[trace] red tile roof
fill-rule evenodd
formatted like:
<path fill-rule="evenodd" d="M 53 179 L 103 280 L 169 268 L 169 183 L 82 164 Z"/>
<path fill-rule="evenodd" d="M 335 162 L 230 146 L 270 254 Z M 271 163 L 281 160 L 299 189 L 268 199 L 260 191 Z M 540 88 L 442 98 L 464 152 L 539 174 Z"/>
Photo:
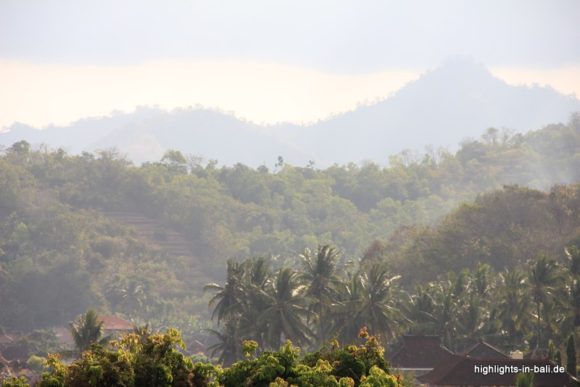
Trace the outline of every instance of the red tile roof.
<path fill-rule="evenodd" d="M 479 359 L 466 356 L 453 355 L 451 359 L 440 364 L 431 371 L 424 375 L 417 377 L 420 382 L 436 386 L 514 386 L 517 373 L 504 372 L 503 375 L 498 372 L 484 374 L 482 373 L 476 373 L 476 366 L 481 367 L 518 367 L 527 366 L 533 369 L 534 366 L 556 366 L 553 362 L 546 360 L 506 359 Z M 537 373 L 534 377 L 534 386 L 539 387 L 559 387 L 576 386 L 577 380 L 570 375 L 565 373 Z"/>
<path fill-rule="evenodd" d="M 418 336 L 404 335 L 401 347 L 397 350 L 389 357 L 389 361 L 392 366 L 396 368 L 411 369 L 429 369 L 433 368 L 442 361 L 447 360 L 454 354 L 441 344 L 440 336 Z"/>
<path fill-rule="evenodd" d="M 510 357 L 497 348 L 482 340 L 481 340 L 463 350 L 460 354 L 468 356 L 475 358 L 486 359 L 509 359 Z"/>

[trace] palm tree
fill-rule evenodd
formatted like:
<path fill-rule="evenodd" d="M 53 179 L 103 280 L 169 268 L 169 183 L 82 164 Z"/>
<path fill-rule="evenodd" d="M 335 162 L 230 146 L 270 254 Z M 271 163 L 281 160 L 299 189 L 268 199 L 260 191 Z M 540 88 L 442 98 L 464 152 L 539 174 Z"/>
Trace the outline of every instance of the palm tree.
<path fill-rule="evenodd" d="M 308 248 L 299 256 L 302 262 L 303 270 L 299 277 L 302 282 L 306 287 L 305 295 L 312 300 L 309 306 L 310 311 L 314 313 L 318 322 L 317 339 L 320 346 L 326 339 L 330 324 L 328 318 L 330 309 L 336 302 L 337 289 L 343 284 L 336 273 L 336 262 L 339 254 L 337 250 L 327 245 L 323 246 L 319 246 L 316 254 L 314 256 Z"/>
<path fill-rule="evenodd" d="M 103 322 L 99 320 L 97 313 L 93 309 L 86 311 L 86 314 L 80 316 L 75 322 L 70 324 L 70 331 L 76 346 L 79 352 L 82 352 L 86 350 L 93 344 L 97 344 L 102 345 L 106 344 L 110 337 L 102 337 L 103 331 Z"/>
<path fill-rule="evenodd" d="M 121 298 L 126 311 L 132 314 L 135 314 L 141 312 L 146 312 L 148 308 L 146 303 L 147 299 L 147 295 L 146 288 L 141 284 L 134 280 L 130 280 L 126 287 L 120 289 Z"/>
<path fill-rule="evenodd" d="M 472 342 L 483 335 L 483 330 L 485 326 L 485 308 L 482 307 L 482 302 L 480 298 L 474 294 L 469 294 L 466 299 L 461 302 L 463 307 L 461 310 L 461 316 L 458 322 L 459 333 L 464 343 Z"/>
<path fill-rule="evenodd" d="M 242 281 L 242 290 L 244 297 L 240 300 L 241 306 L 241 310 L 239 318 L 239 330 L 241 335 L 245 338 L 252 338 L 264 345 L 264 327 L 257 323 L 260 316 L 267 307 L 265 294 L 267 289 L 271 282 L 271 275 L 270 264 L 268 260 L 262 257 L 256 257 L 244 262 L 244 273 Z"/>
<path fill-rule="evenodd" d="M 555 261 L 549 259 L 545 256 L 542 256 L 533 263 L 529 275 L 529 284 L 536 307 L 537 335 L 536 347 L 539 347 L 542 343 L 542 317 L 541 308 L 553 300 L 560 277 L 557 266 Z"/>
<path fill-rule="evenodd" d="M 434 291 L 433 296 L 436 301 L 434 314 L 436 318 L 436 325 L 437 333 L 441 335 L 446 345 L 452 347 L 452 339 L 455 335 L 457 329 L 458 317 L 458 311 L 460 306 L 457 301 L 457 293 L 463 290 L 462 285 L 463 277 L 459 277 L 461 280 L 449 279 L 437 283 L 433 290 Z"/>
<path fill-rule="evenodd" d="M 464 290 L 455 295 L 458 308 L 458 324 L 459 332 L 464 343 L 470 342 L 494 331 L 490 323 L 490 315 L 496 311 L 491 307 L 492 297 L 489 297 L 494 287 L 494 283 L 491 279 L 492 273 L 491 267 L 486 264 L 478 263 L 475 269 L 467 274 L 467 282 Z"/>
<path fill-rule="evenodd" d="M 528 322 L 529 299 L 526 295 L 526 280 L 523 272 L 514 269 L 510 269 L 500 273 L 500 287 L 498 290 L 498 296 L 497 312 L 499 323 L 499 329 L 507 334 L 510 345 L 514 345 L 516 342 L 520 342 Z"/>
<path fill-rule="evenodd" d="M 566 256 L 568 257 L 569 263 L 568 267 L 569 269 L 569 296 L 571 313 L 571 317 L 573 321 L 573 328 L 580 326 L 580 249 L 575 246 L 571 246 L 565 249 Z"/>
<path fill-rule="evenodd" d="M 204 291 L 215 291 L 216 293 L 209 302 L 209 307 L 213 307 L 212 319 L 217 318 L 218 325 L 223 320 L 231 319 L 239 315 L 242 310 L 242 303 L 244 299 L 244 292 L 242 284 L 242 278 L 244 271 L 244 265 L 231 260 L 227 261 L 227 274 L 226 283 L 222 286 L 215 283 L 211 283 L 204 286 Z"/>
<path fill-rule="evenodd" d="M 407 301 L 404 305 L 406 316 L 412 321 L 412 325 L 410 329 L 411 333 L 416 334 L 432 334 L 436 333 L 436 324 L 437 320 L 434 314 L 435 312 L 435 301 L 433 298 L 432 284 L 425 286 L 417 286 L 414 294 L 411 295 L 407 294 Z"/>
<path fill-rule="evenodd" d="M 255 257 L 245 262 L 246 266 L 246 270 L 245 270 L 247 281 L 250 285 L 255 286 L 259 288 L 263 288 L 270 279 L 271 273 L 269 260 L 263 257 Z"/>
<path fill-rule="evenodd" d="M 569 270 L 571 275 L 576 279 L 580 274 L 580 249 L 576 246 L 570 246 L 564 250 L 569 261 Z"/>
<path fill-rule="evenodd" d="M 395 283 L 401 276 L 390 277 L 386 265 L 376 263 L 360 273 L 361 294 L 362 296 L 359 315 L 369 329 L 373 334 L 382 335 L 386 340 L 394 337 L 398 331 L 398 327 L 403 321 L 403 317 L 400 311 L 395 304 Z"/>
<path fill-rule="evenodd" d="M 217 342 L 207 348 L 213 357 L 219 352 L 219 362 L 226 366 L 230 365 L 235 361 L 241 357 L 241 338 L 240 338 L 238 325 L 236 321 L 228 321 L 221 332 L 213 329 L 208 329 L 207 331 L 217 338 Z"/>
<path fill-rule="evenodd" d="M 491 275 L 491 267 L 487 264 L 478 263 L 476 267 L 475 271 L 472 276 L 473 287 L 475 292 L 478 296 L 483 297 L 487 295 L 491 291 L 492 287 L 492 283 L 490 279 Z"/>
<path fill-rule="evenodd" d="M 210 301 L 208 306 L 213 307 L 212 318 L 216 318 L 218 325 L 225 321 L 226 325 L 224 332 L 214 330 L 209 331 L 223 342 L 227 338 L 231 339 L 233 331 L 238 341 L 244 338 L 253 338 L 263 345 L 265 332 L 264 327 L 258 324 L 258 318 L 266 307 L 265 301 L 266 287 L 271 283 L 271 275 L 269 261 L 261 256 L 238 263 L 230 260 L 227 264 L 227 276 L 225 285 L 209 284 L 204 287 L 204 291 L 215 291 L 216 293 Z M 225 351 L 223 360 L 227 362 L 236 356 L 237 352 Z M 220 351 L 224 353 L 222 348 L 217 348 L 216 353 Z"/>
<path fill-rule="evenodd" d="M 305 303 L 302 289 L 300 289 L 296 273 L 287 267 L 279 270 L 274 281 L 263 294 L 264 300 L 266 307 L 258 319 L 258 325 L 264 328 L 266 343 L 273 348 L 278 348 L 284 338 L 289 339 L 297 343 L 309 343 L 309 337 L 313 334 L 306 324 L 304 320 L 308 313 Z"/>
<path fill-rule="evenodd" d="M 572 312 L 571 314 L 573 319 L 573 328 L 580 326 L 580 279 L 576 279 L 573 283 L 570 289 L 570 304 Z"/>
<path fill-rule="evenodd" d="M 340 288 L 337 295 L 337 305 L 332 310 L 332 315 L 331 319 L 333 323 L 332 329 L 342 341 L 348 343 L 352 343 L 357 340 L 360 329 L 367 324 L 361 319 L 360 312 L 363 296 L 363 290 L 360 278 L 360 272 L 351 277 L 349 281 Z"/>

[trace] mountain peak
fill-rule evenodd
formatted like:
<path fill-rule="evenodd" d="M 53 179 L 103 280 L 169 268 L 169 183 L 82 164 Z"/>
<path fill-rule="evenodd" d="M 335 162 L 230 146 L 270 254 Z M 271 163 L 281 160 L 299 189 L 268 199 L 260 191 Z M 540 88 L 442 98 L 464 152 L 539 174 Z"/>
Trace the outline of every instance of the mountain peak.
<path fill-rule="evenodd" d="M 423 74 L 416 83 L 422 82 L 426 83 L 431 82 L 441 83 L 441 87 L 448 88 L 455 84 L 461 84 L 466 83 L 472 85 L 480 85 L 498 82 L 501 81 L 493 75 L 484 64 L 477 61 L 470 57 L 461 57 L 450 58 L 434 69 Z"/>

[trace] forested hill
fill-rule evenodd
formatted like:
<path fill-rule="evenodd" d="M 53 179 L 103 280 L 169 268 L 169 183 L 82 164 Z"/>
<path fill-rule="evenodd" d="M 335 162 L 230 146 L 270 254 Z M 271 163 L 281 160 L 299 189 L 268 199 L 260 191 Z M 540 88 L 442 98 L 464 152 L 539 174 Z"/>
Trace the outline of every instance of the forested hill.
<path fill-rule="evenodd" d="M 498 271 L 522 267 L 531 260 L 544 256 L 565 263 L 565 247 L 573 245 L 580 246 L 580 184 L 554 186 L 548 193 L 515 186 L 506 186 L 502 189 L 481 195 L 472 203 L 461 205 L 435 227 L 403 227 L 387 241 L 373 243 L 365 253 L 366 260 L 373 261 L 378 260 L 388 262 L 392 270 L 402 275 L 406 284 L 417 284 L 436 279 L 446 272 L 457 272 L 463 269 L 472 269 L 483 262 Z"/>
<path fill-rule="evenodd" d="M 488 127 L 505 127 L 517 132 L 536 130 L 550 123 L 565 122 L 571 113 L 580 110 L 580 102 L 575 96 L 566 96 L 549 87 L 510 85 L 495 77 L 482 65 L 469 60 L 461 59 L 450 61 L 435 69 L 427 72 L 386 99 L 365 105 L 321 121 L 303 125 L 282 124 L 272 126 L 256 124 L 239 119 L 230 113 L 197 107 L 178 109 L 169 112 L 154 108 L 138 108 L 134 113 L 117 113 L 110 116 L 83 119 L 66 126 L 52 126 L 41 130 L 22 124 L 14 124 L 4 133 L 0 133 L 0 143 L 6 146 L 23 139 L 35 145 L 43 143 L 75 153 L 115 147 L 136 162 L 158 160 L 166 150 L 173 149 L 217 160 L 222 164 L 231 166 L 238 162 L 255 167 L 261 164 L 272 166 L 279 155 L 294 165 L 305 165 L 311 160 L 323 168 L 338 163 L 360 162 L 370 160 L 385 166 L 389 155 L 408 149 L 421 149 L 429 145 L 436 147 L 452 147 L 466 138 L 475 138 Z"/>
<path fill-rule="evenodd" d="M 577 188 L 570 187 L 571 196 L 550 195 L 535 191 L 505 191 L 495 205 L 493 196 L 482 196 L 470 210 L 462 209 L 435 229 L 417 228 L 417 239 L 410 238 L 400 227 L 433 225 L 461 203 L 473 201 L 478 194 L 512 184 L 547 190 L 553 185 L 580 182 L 580 117 L 575 115 L 567 125 L 553 125 L 525 135 L 511 135 L 490 129 L 478 140 L 464 143 L 456 153 L 438 152 L 417 156 L 407 153 L 392 156 L 389 168 L 374 164 L 335 166 L 324 169 L 296 167 L 279 162 L 274 171 L 265 167 L 251 168 L 241 164 L 219 168 L 213 163 L 201 163 L 176 151 L 167 152 L 161 161 L 136 167 L 112 151 L 71 155 L 61 150 L 36 149 L 21 141 L 6 149 L 0 159 L 0 326 L 30 328 L 65 322 L 90 306 L 145 319 L 164 318 L 159 324 L 180 319 L 181 326 L 193 323 L 185 317 L 206 307 L 198 295 L 206 280 L 223 276 L 226 259 L 275 254 L 290 260 L 306 247 L 329 243 L 341 249 L 344 260 L 360 258 L 374 240 L 401 242 L 383 255 L 401 270 L 410 270 L 406 263 L 423 265 L 426 275 L 436 275 L 480 259 L 501 267 L 503 258 L 517 253 L 516 263 L 542 244 L 541 232 L 550 227 L 549 238 L 562 233 L 553 243 L 561 244 L 574 235 L 577 219 L 568 213 L 578 209 Z M 507 222 L 505 206 L 521 212 L 521 219 Z M 469 229 L 470 219 L 480 206 L 486 210 Z M 557 221 L 561 210 L 570 225 Z M 513 240 L 502 238 L 510 231 Z M 479 255 L 470 254 L 482 245 Z M 524 250 L 521 243 L 532 243 Z M 521 221 L 528 215 L 533 221 Z M 513 243 L 503 249 L 501 243 Z"/>

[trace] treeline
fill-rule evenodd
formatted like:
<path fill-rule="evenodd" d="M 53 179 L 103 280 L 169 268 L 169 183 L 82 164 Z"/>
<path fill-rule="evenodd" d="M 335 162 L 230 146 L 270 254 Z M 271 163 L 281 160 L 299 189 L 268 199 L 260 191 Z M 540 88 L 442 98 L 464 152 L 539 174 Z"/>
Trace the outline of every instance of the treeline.
<path fill-rule="evenodd" d="M 253 169 L 240 164 L 229 167 L 220 167 L 213 161 L 205 162 L 197 157 L 187 157 L 176 151 L 169 151 L 160 162 L 134 166 L 112 151 L 72 156 L 61 150 L 30 151 L 24 144 L 8 149 L 5 161 L 25 170 L 34 185 L 45 192 L 53 192 L 60 201 L 76 208 L 129 209 L 163 220 L 193 241 L 199 256 L 208 258 L 208 262 L 225 261 L 228 257 L 271 254 L 291 255 L 307 246 L 333 242 L 349 255 L 360 255 L 372 240 L 386 238 L 402 225 L 432 224 L 461 202 L 472 199 L 479 193 L 510 184 L 546 189 L 555 184 L 575 182 L 580 179 L 580 116 L 575 115 L 568 125 L 555 125 L 524 135 L 489 129 L 479 140 L 467 141 L 454 153 L 441 150 L 418 155 L 407 152 L 391 157 L 389 167 L 381 167 L 375 164 L 335 166 L 321 170 L 312 165 L 305 167 L 286 166 L 281 158 L 273 172 L 264 167 Z"/>
<path fill-rule="evenodd" d="M 469 228 L 469 218 L 478 208 L 464 208 L 438 228 L 422 227 L 437 224 L 445 214 L 462 202 L 473 200 L 479 193 L 510 184 L 547 188 L 553 184 L 580 180 L 580 117 L 576 114 L 567 125 L 555 125 L 524 135 L 512 135 L 490 128 L 481 139 L 464 142 L 457 152 L 433 151 L 417 157 L 407 152 L 391 158 L 388 168 L 374 164 L 335 166 L 322 170 L 313 165 L 298 167 L 287 165 L 280 159 L 274 171 L 264 167 L 253 169 L 243 165 L 221 166 L 169 150 L 160 162 L 134 166 L 114 151 L 72 155 L 61 149 L 32 148 L 25 142 L 16 143 L 0 155 L 0 309 L 0 325 L 10 330 L 26 330 L 62 324 L 92 306 L 104 311 L 121 313 L 139 321 L 154 321 L 160 325 L 176 325 L 189 330 L 203 328 L 199 318 L 205 309 L 205 301 L 200 299 L 201 277 L 223 278 L 223 265 L 231 257 L 280 255 L 280 260 L 291 259 L 306 247 L 333 244 L 343 252 L 344 261 L 373 257 L 391 262 L 391 268 L 408 280 L 415 264 L 421 267 L 427 281 L 459 265 L 472 266 L 477 260 L 490 261 L 496 269 L 526 260 L 537 247 L 550 253 L 561 251 L 576 221 L 565 207 L 545 208 L 533 217 L 532 231 L 523 220 L 512 225 L 499 222 L 507 212 L 497 210 L 497 219 L 487 215 L 480 217 L 479 228 Z M 171 257 L 153 242 L 137 237 L 130 229 L 106 216 L 112 210 L 154 218 L 166 230 L 177 231 L 194 245 L 191 257 Z M 529 202 L 556 203 L 539 191 L 529 191 Z M 557 224 L 556 215 L 573 223 Z M 472 235 L 485 231 L 486 237 L 479 240 Z M 504 237 L 494 233 L 496 225 L 501 232 L 509 231 Z M 548 213 L 547 222 L 536 220 Z M 518 205 L 519 192 L 512 199 Z M 519 211 L 528 214 L 524 205 Z M 504 244 L 496 248 L 496 240 Z"/>
<path fill-rule="evenodd" d="M 185 346 L 179 331 L 170 328 L 164 333 L 154 333 L 144 326 L 104 347 L 95 343 L 81 354 L 80 358 L 69 364 L 62 362 L 57 355 L 50 355 L 41 368 L 42 375 L 35 386 L 46 387 L 91 386 L 164 386 L 187 387 L 234 387 L 243 386 L 278 387 L 301 386 L 350 387 L 372 387 L 377 386 L 394 387 L 406 385 L 400 375 L 392 375 L 384 359 L 384 350 L 374 337 L 362 330 L 358 345 L 343 347 L 337 344 L 313 353 L 300 354 L 300 349 L 288 341 L 277 350 L 258 353 L 258 344 L 253 341 L 245 341 L 243 345 L 244 359 L 226 368 L 199 361 L 183 354 Z M 30 383 L 23 377 L 12 377 L 0 382 L 3 387 L 27 387 Z"/>
<path fill-rule="evenodd" d="M 360 266 L 341 264 L 336 249 L 324 245 L 315 252 L 305 251 L 296 265 L 278 264 L 263 258 L 254 258 L 238 263 L 230 261 L 227 266 L 227 279 L 222 285 L 208 284 L 205 289 L 214 293 L 210 303 L 215 321 L 222 329 L 212 331 L 218 341 L 211 348 L 226 365 L 242 358 L 242 339 L 253 339 L 265 348 L 278 348 L 283 337 L 313 349 L 319 348 L 331 339 L 344 343 L 356 343 L 360 329 L 366 328 L 378 335 L 384 344 L 392 344 L 403 334 L 440 335 L 449 348 L 459 351 L 483 338 L 507 352 L 518 350 L 528 353 L 537 348 L 552 348 L 552 360 L 561 359 L 568 342 L 574 343 L 575 330 L 580 324 L 580 249 L 579 245 L 566 247 L 564 262 L 544 255 L 532 257 L 524 265 L 495 272 L 488 264 L 480 263 L 473 268 L 450 272 L 437 280 L 407 288 L 401 287 L 402 279 L 383 262 L 361 262 Z"/>

